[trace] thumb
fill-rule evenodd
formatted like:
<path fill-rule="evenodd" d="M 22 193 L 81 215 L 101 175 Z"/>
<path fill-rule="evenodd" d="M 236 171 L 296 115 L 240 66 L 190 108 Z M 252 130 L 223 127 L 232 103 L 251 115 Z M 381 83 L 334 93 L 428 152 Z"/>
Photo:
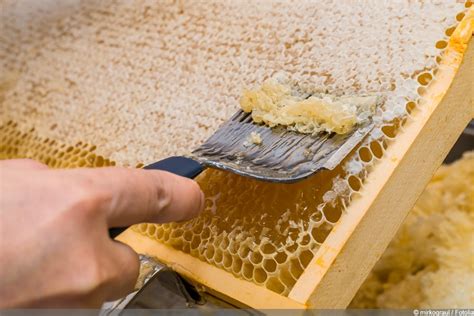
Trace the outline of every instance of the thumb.
<path fill-rule="evenodd" d="M 99 191 L 101 195 L 106 197 L 99 200 L 98 210 L 105 211 L 109 227 L 116 227 L 127 226 L 138 223 L 147 222 L 163 223 L 167 222 L 188 220 L 198 215 L 204 207 L 204 195 L 195 181 L 164 171 L 111 167 L 96 169 L 78 169 L 63 171 L 79 174 L 91 184 L 91 189 Z"/>

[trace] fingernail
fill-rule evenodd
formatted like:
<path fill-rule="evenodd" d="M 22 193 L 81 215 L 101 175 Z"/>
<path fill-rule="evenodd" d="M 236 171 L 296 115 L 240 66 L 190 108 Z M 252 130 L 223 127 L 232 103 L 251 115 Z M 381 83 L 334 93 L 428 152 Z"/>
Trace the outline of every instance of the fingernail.
<path fill-rule="evenodd" d="M 205 196 L 202 190 L 200 190 L 201 195 L 200 208 L 199 214 L 200 213 L 203 211 L 204 211 L 205 205 Z"/>

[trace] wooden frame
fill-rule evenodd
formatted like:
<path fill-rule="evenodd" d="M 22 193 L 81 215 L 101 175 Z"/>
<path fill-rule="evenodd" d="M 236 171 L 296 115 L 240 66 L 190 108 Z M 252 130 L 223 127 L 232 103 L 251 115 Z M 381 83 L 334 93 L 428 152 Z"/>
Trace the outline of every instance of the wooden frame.
<path fill-rule="evenodd" d="M 293 288 L 288 297 L 281 296 L 265 288 L 237 278 L 227 272 L 186 254 L 130 230 L 119 236 L 119 240 L 130 245 L 138 252 L 154 256 L 186 277 L 195 281 L 214 294 L 240 305 L 258 309 L 275 308 L 345 308 L 349 303 L 364 280 L 395 234 L 401 223 L 448 152 L 469 121 L 474 115 L 473 96 L 474 70 L 474 46 L 472 42 L 468 45 L 474 29 L 474 9 L 470 8 L 463 20 L 452 35 L 444 54 L 442 63 L 434 81 L 429 87 L 424 97 L 423 110 L 416 113 L 416 119 L 407 123 L 386 152 L 382 160 L 375 165 L 361 191 L 361 196 L 351 203 Z"/>

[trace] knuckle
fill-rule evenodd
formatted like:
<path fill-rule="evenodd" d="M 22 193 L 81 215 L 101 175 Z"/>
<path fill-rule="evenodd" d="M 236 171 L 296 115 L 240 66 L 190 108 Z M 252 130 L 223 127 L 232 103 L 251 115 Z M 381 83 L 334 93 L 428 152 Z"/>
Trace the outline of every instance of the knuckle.
<path fill-rule="evenodd" d="M 132 291 L 134 290 L 138 277 L 140 266 L 138 256 L 129 246 L 122 244 L 117 244 L 118 251 L 115 255 L 116 260 L 113 260 L 113 266 L 109 270 L 113 272 L 109 274 L 105 284 L 109 290 L 106 294 L 108 300 L 115 299 L 126 296 Z"/>
<path fill-rule="evenodd" d="M 119 273 L 118 272 L 117 279 L 113 282 L 118 285 L 116 288 L 115 297 L 120 297 L 125 296 L 131 292 L 135 287 L 139 276 L 140 266 L 140 262 L 138 256 L 135 251 L 126 245 L 122 244 L 123 251 L 121 255 L 122 262 L 120 264 L 121 268 L 118 269 Z"/>
<path fill-rule="evenodd" d="M 100 289 L 105 287 L 109 280 L 109 270 L 104 267 L 97 258 L 93 257 L 85 260 L 86 261 L 82 263 L 80 277 L 78 282 L 77 291 L 77 295 L 89 295 L 93 293 L 99 292 Z"/>
<path fill-rule="evenodd" d="M 132 288 L 134 287 L 138 277 L 140 268 L 140 262 L 137 253 L 131 248 L 129 246 L 123 245 L 125 249 L 125 255 L 123 256 L 124 264 L 124 268 L 125 266 L 127 270 L 126 274 L 127 278 L 128 287 Z"/>
<path fill-rule="evenodd" d="M 127 246 L 130 255 L 126 257 L 128 257 L 128 266 L 130 267 L 131 275 L 134 277 L 135 281 L 138 276 L 140 267 L 140 263 L 139 258 L 136 252 L 131 248 Z"/>
<path fill-rule="evenodd" d="M 106 251 L 107 255 L 104 254 L 104 249 L 100 247 L 96 247 L 96 249 L 84 248 L 82 253 L 84 258 L 75 264 L 76 271 L 81 271 L 73 276 L 73 283 L 71 286 L 71 294 L 75 297 L 93 297 L 100 301 L 113 300 L 123 297 L 130 293 L 135 287 L 138 277 L 140 266 L 138 255 L 128 246 L 121 244 L 118 251 Z"/>
<path fill-rule="evenodd" d="M 173 194 L 171 188 L 171 186 L 166 184 L 163 178 L 164 177 L 158 177 L 156 181 L 157 181 L 155 188 L 155 196 L 150 197 L 152 198 L 151 204 L 155 206 L 157 202 L 157 207 L 158 211 L 164 210 L 170 206 L 172 202 L 173 198 Z M 159 216 L 158 212 L 156 212 L 154 217 L 158 217 Z M 154 203 L 152 202 L 157 201 Z"/>

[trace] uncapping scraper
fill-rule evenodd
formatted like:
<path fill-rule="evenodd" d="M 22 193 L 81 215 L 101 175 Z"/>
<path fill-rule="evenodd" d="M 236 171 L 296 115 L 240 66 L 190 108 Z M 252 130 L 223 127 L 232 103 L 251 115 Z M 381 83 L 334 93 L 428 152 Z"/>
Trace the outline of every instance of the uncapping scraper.
<path fill-rule="evenodd" d="M 244 176 L 270 182 L 291 183 L 304 179 L 323 169 L 332 170 L 360 143 L 373 127 L 373 123 L 369 121 L 345 134 L 328 133 L 324 132 L 315 135 L 298 133 L 281 126 L 271 127 L 254 123 L 250 113 L 239 110 L 227 121 L 220 126 L 218 130 L 188 156 L 175 156 L 167 158 L 144 167 L 144 169 L 154 169 L 167 171 L 185 177 L 194 178 L 202 172 L 206 166 L 228 171 Z M 252 132 L 259 134 L 263 140 L 257 145 L 249 145 L 247 139 Z M 111 237 L 115 237 L 126 228 L 111 228 L 110 233 Z"/>

